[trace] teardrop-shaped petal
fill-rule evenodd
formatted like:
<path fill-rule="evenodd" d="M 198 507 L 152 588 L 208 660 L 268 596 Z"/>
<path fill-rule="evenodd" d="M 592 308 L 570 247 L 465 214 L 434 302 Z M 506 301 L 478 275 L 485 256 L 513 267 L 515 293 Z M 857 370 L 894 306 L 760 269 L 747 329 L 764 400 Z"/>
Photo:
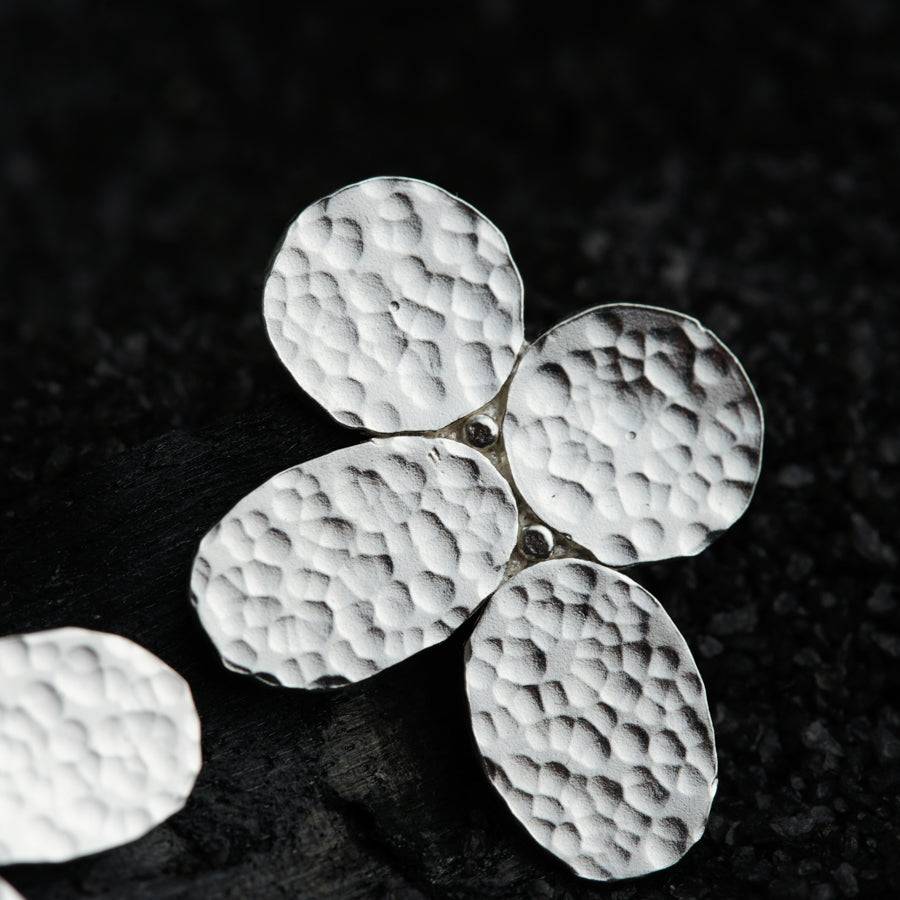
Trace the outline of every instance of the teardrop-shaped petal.
<path fill-rule="evenodd" d="M 761 463 L 763 428 L 762 409 L 744 370 L 726 347 L 695 320 L 676 312 L 629 304 L 616 304 L 590 309 L 546 332 L 524 353 L 510 384 L 503 434 L 513 479 L 523 498 L 546 523 L 569 536 L 606 564 L 617 566 L 697 554 L 744 513 L 754 490 Z"/>
<path fill-rule="evenodd" d="M 192 572 L 192 597 L 202 622 L 227 666 L 285 686 L 308 688 L 333 687 L 363 679 L 449 636 L 499 584 L 517 537 L 517 509 L 510 487 L 489 461 L 474 450 L 451 440 L 416 437 L 378 439 L 332 453 L 280 473 L 240 501 L 203 539 Z"/>
<path fill-rule="evenodd" d="M 496 394 L 511 372 L 523 338 L 523 286 L 502 233 L 474 208 L 434 185 L 413 179 L 384 177 L 350 185 L 308 207 L 292 222 L 274 259 L 264 290 L 264 310 L 269 336 L 281 360 L 301 387 L 344 425 L 380 433 L 437 430 L 483 405 Z"/>
<path fill-rule="evenodd" d="M 564 559 L 542 562 L 517 574 L 493 595 L 467 646 L 466 681 L 474 732 L 490 779 L 509 807 L 536 840 L 582 876 L 605 881 L 642 875 L 674 864 L 703 833 L 718 780 L 714 735 L 703 685 L 685 641 L 659 603 L 631 579 L 595 563 Z"/>
<path fill-rule="evenodd" d="M 200 724 L 188 685 L 179 675 L 144 648 L 120 636 L 73 627 L 0 638 L 0 864 L 61 861 L 111 848 L 138 838 L 183 807 L 201 768 Z"/>

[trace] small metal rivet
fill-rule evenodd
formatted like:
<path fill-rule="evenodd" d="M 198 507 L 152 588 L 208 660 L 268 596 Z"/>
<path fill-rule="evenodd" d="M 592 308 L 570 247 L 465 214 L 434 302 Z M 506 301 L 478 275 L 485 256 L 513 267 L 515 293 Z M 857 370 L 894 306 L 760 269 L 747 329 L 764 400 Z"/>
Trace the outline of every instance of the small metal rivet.
<path fill-rule="evenodd" d="M 488 448 L 495 443 L 499 434 L 499 429 L 496 421 L 489 416 L 482 414 L 471 417 L 465 424 L 464 431 L 464 439 L 470 446 L 480 449 Z"/>
<path fill-rule="evenodd" d="M 544 559 L 548 557 L 554 548 L 554 539 L 552 531 L 544 525 L 529 525 L 523 529 L 520 542 L 522 551 L 528 557 L 534 559 Z"/>

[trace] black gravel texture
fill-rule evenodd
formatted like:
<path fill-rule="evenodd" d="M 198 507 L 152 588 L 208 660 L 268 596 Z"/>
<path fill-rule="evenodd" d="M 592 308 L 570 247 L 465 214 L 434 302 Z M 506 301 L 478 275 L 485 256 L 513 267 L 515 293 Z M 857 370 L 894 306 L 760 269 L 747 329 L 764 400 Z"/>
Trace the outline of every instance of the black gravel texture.
<path fill-rule="evenodd" d="M 203 721 L 205 766 L 186 808 L 140 841 L 68 864 L 11 867 L 2 873 L 31 900 L 74 898 L 724 898 L 746 896 L 819 899 L 894 896 L 900 876 L 900 630 L 898 600 L 900 417 L 900 8 L 889 1 L 801 4 L 648 2 L 612 5 L 428 4 L 101 3 L 2 3 L 0 409 L 0 634 L 75 624 L 135 638 L 187 676 Z M 434 181 L 474 203 L 504 230 L 526 283 L 527 337 L 584 307 L 617 298 L 647 302 L 695 314 L 737 352 L 758 388 L 768 420 L 764 472 L 753 504 L 743 520 L 703 555 L 635 570 L 683 630 L 706 680 L 718 738 L 721 782 L 706 836 L 676 867 L 637 882 L 601 886 L 577 879 L 529 839 L 482 776 L 461 686 L 465 628 L 448 641 L 358 686 L 323 694 L 270 689 L 223 669 L 187 603 L 187 573 L 200 536 L 244 494 L 280 469 L 358 441 L 302 396 L 268 344 L 261 318 L 261 283 L 278 235 L 300 208 L 337 187 L 374 174 L 406 174 Z"/>

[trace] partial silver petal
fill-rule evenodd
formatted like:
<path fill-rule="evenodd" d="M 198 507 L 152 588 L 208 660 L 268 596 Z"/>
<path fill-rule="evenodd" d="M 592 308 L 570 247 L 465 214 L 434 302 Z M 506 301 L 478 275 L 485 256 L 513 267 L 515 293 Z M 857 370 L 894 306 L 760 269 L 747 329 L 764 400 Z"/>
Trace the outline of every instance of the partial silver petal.
<path fill-rule="evenodd" d="M 308 688 L 332 687 L 364 679 L 448 637 L 499 584 L 517 536 L 517 507 L 510 487 L 493 466 L 476 451 L 451 440 L 396 436 L 341 450 L 281 472 L 243 499 L 202 541 L 192 574 L 192 596 L 202 623 L 228 667 L 286 686 Z"/>
<path fill-rule="evenodd" d="M 586 311 L 545 333 L 524 354 L 510 384 L 503 434 L 514 483 L 536 515 L 592 552 L 602 563 L 617 566 L 697 553 L 741 516 L 751 500 L 761 465 L 763 422 L 760 404 L 743 368 L 725 346 L 695 320 L 676 312 L 629 304 L 613 304 Z"/>
<path fill-rule="evenodd" d="M 289 228 L 276 255 L 265 286 L 264 310 L 269 336 L 281 360 L 302 387 L 342 424 L 379 433 L 437 430 L 481 406 L 497 393 L 511 372 L 523 339 L 523 285 L 502 233 L 474 208 L 435 185 L 409 178 L 376 178 L 343 188 L 304 210 Z"/>
<path fill-rule="evenodd" d="M 0 900 L 24 900 L 21 894 L 8 882 L 1 878 L 0 879 Z"/>
<path fill-rule="evenodd" d="M 643 875 L 674 864 L 703 834 L 717 783 L 717 764 L 713 732 L 704 687 L 685 640 L 657 601 L 631 579 L 594 563 L 568 559 L 543 562 L 521 572 L 495 592 L 467 647 L 466 682 L 474 731 L 490 779 L 504 800 L 533 837 L 581 876 L 603 881 Z"/>
<path fill-rule="evenodd" d="M 60 861 L 111 848 L 138 838 L 183 807 L 201 768 L 200 724 L 188 685 L 179 675 L 144 648 L 119 636 L 74 627 L 0 638 L 0 864 Z"/>

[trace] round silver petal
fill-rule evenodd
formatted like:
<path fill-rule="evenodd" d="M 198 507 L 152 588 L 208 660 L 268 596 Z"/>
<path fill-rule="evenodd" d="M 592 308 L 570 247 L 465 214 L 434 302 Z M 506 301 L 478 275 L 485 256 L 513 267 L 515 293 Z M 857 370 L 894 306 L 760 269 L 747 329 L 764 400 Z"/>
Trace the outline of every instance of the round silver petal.
<path fill-rule="evenodd" d="M 725 346 L 696 320 L 675 312 L 630 304 L 615 304 L 588 310 L 545 333 L 524 354 L 510 384 L 503 434 L 513 480 L 525 500 L 544 521 L 591 551 L 602 563 L 618 566 L 697 553 L 744 514 L 754 490 L 761 463 L 763 424 L 761 406 L 743 368 Z"/>
<path fill-rule="evenodd" d="M 61 861 L 111 848 L 138 838 L 183 807 L 201 767 L 200 724 L 188 685 L 178 674 L 145 649 L 119 636 L 74 627 L 0 638 L 0 864 Z"/>
<path fill-rule="evenodd" d="M 191 590 L 201 621 L 228 667 L 285 686 L 307 688 L 333 687 L 363 679 L 447 638 L 499 584 L 517 537 L 517 508 L 510 487 L 493 466 L 476 451 L 452 440 L 395 436 L 340 450 L 280 473 L 244 498 L 204 537 L 194 564 Z"/>
<path fill-rule="evenodd" d="M 474 731 L 490 779 L 507 804 L 533 837 L 581 876 L 603 881 L 643 875 L 674 864 L 703 833 L 718 780 L 713 730 L 704 687 L 684 639 L 657 601 L 631 579 L 595 563 L 568 559 L 542 562 L 519 573 L 494 594 L 467 647 L 466 682 Z"/>
<path fill-rule="evenodd" d="M 415 179 L 382 177 L 350 185 L 306 208 L 290 226 L 276 255 L 264 289 L 264 310 L 269 336 L 279 356 L 299 385 L 344 425 L 379 433 L 436 430 L 483 405 L 498 392 L 511 372 L 523 339 L 523 285 L 502 233 L 477 210 L 438 187 Z"/>

